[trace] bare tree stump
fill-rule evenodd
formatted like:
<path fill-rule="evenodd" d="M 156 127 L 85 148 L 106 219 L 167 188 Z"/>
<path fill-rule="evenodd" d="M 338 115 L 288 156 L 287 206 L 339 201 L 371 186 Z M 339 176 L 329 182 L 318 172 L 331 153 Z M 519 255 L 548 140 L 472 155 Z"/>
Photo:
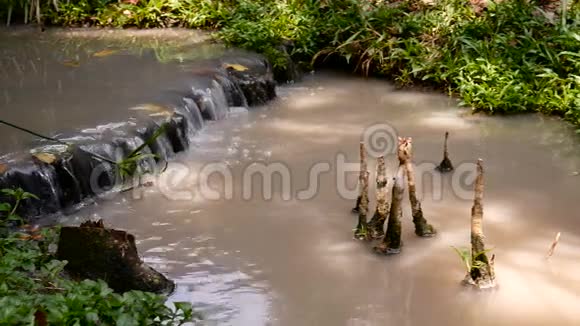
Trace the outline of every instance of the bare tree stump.
<path fill-rule="evenodd" d="M 387 186 L 386 169 L 384 156 L 380 156 L 377 160 L 376 195 L 377 206 L 373 217 L 368 224 L 371 238 L 374 239 L 379 239 L 384 237 L 384 226 L 387 216 L 389 208 L 389 205 L 387 201 Z"/>
<path fill-rule="evenodd" d="M 352 210 L 353 213 L 358 214 L 360 209 L 361 202 L 362 196 L 362 186 L 361 181 L 364 177 L 364 173 L 367 171 L 366 158 L 366 151 L 365 146 L 363 141 L 359 145 L 359 159 L 360 163 L 359 180 L 358 184 L 359 188 L 359 194 L 356 201 L 355 206 Z"/>
<path fill-rule="evenodd" d="M 443 173 L 453 171 L 454 169 L 453 165 L 450 159 L 449 160 L 448 147 L 448 140 L 449 132 L 446 132 L 445 135 L 444 146 L 443 159 L 440 164 L 436 169 L 441 172 Z"/>
<path fill-rule="evenodd" d="M 159 293 L 171 293 L 174 288 L 174 283 L 161 274 L 142 262 L 138 255 L 134 236 L 123 231 L 104 228 L 103 221 L 82 223 L 80 227 L 63 227 L 60 234 L 57 253 L 58 259 L 68 261 L 65 269 L 73 278 L 88 279 L 102 279 L 114 290 L 121 293 L 132 290 L 138 290 Z"/>
<path fill-rule="evenodd" d="M 404 191 L 404 167 L 400 166 L 395 177 L 392 192 L 391 208 L 389 214 L 386 231 L 386 233 L 383 239 L 378 245 L 373 248 L 376 253 L 388 255 L 400 253 L 402 248 L 401 233 L 402 228 L 401 224 L 402 214 L 402 206 Z"/>
<path fill-rule="evenodd" d="M 414 171 L 412 161 L 412 137 L 403 138 L 399 137 L 398 157 L 400 165 L 404 166 L 405 168 L 409 190 L 409 199 L 411 204 L 413 221 L 415 228 L 415 235 L 422 237 L 431 237 L 435 235 L 436 231 L 434 227 L 428 223 L 423 214 L 420 201 L 418 199 L 416 193 L 416 187 L 414 175 Z"/>
<path fill-rule="evenodd" d="M 472 285 L 480 289 L 491 288 L 495 286 L 494 255 L 490 261 L 487 256 L 484 242 L 483 225 L 483 202 L 482 204 L 484 188 L 483 171 L 482 161 L 480 158 L 477 163 L 477 175 L 475 183 L 475 190 L 474 201 L 471 213 L 471 270 L 466 276 L 464 280 L 464 284 Z"/>
<path fill-rule="evenodd" d="M 361 170 L 359 176 L 360 196 L 359 194 L 360 199 L 358 207 L 358 223 L 355 230 L 354 235 L 356 239 L 363 240 L 369 240 L 370 236 L 367 223 L 368 207 L 369 201 L 368 194 L 369 174 L 367 169 L 366 154 L 364 143 L 360 143 L 360 148 Z"/>

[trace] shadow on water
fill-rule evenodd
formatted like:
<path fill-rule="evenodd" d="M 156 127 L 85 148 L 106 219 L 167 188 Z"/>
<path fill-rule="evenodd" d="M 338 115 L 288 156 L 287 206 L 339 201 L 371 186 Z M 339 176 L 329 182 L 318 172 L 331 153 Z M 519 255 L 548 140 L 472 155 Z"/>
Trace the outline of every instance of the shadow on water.
<path fill-rule="evenodd" d="M 71 224 L 90 217 L 103 217 L 109 224 L 134 232 L 145 261 L 177 280 L 178 288 L 171 300 L 190 300 L 206 314 L 208 324 L 255 325 L 545 325 L 580 325 L 580 288 L 579 265 L 580 227 L 577 210 L 580 164 L 579 139 L 571 128 L 555 119 L 532 115 L 509 117 L 472 116 L 456 108 L 456 102 L 440 95 L 411 91 L 397 91 L 386 82 L 320 74 L 308 78 L 302 83 L 280 87 L 278 101 L 257 110 L 234 109 L 230 120 L 213 122 L 192 140 L 191 150 L 178 156 L 164 176 L 172 191 L 155 186 L 106 200 L 73 215 L 62 216 L 62 221 Z M 164 91 L 176 91 L 189 84 L 185 74 L 205 69 L 195 62 L 223 54 L 223 47 L 197 44 L 207 37 L 188 31 L 139 32 L 50 31 L 40 38 L 20 31 L 0 34 L 0 111 L 3 118 L 47 134 L 80 128 L 88 134 L 100 134 L 95 125 L 126 120 L 129 109 Z M 351 240 L 355 217 L 349 214 L 355 199 L 345 199 L 338 190 L 343 185 L 352 191 L 356 186 L 356 172 L 340 176 L 335 163 L 340 153 L 356 165 L 358 144 L 365 127 L 386 122 L 402 136 L 412 136 L 418 175 L 425 175 L 418 184 L 425 214 L 441 233 L 435 238 L 427 240 L 414 237 L 408 205 L 404 207 L 403 253 L 393 258 L 373 256 L 368 245 Z M 484 221 L 488 245 L 494 249 L 499 289 L 477 294 L 458 285 L 464 270 L 450 247 L 469 244 L 469 216 L 472 194 L 468 168 L 479 156 L 485 160 L 486 174 Z M 288 169 L 292 195 L 284 201 L 280 179 L 272 180 L 273 196 L 267 200 L 258 177 L 244 183 L 243 174 L 256 163 L 280 163 Z M 465 175 L 448 174 L 438 179 L 431 172 L 441 159 L 443 132 L 451 131 L 450 152 L 453 162 Z M 0 146 L 5 152 L 25 148 L 31 139 L 12 130 L 0 129 Z M 217 162 L 225 164 L 233 179 L 230 190 L 216 175 L 205 180 L 200 170 Z M 294 194 L 313 185 L 309 180 L 312 166 L 328 162 L 330 169 L 316 180 L 312 198 L 298 199 Z M 557 231 L 563 234 L 555 255 L 549 261 L 543 257 Z M 231 190 L 231 197 L 213 199 L 202 196 L 204 186 L 221 196 Z M 388 159 L 388 174 L 393 175 L 396 162 L 392 155 Z M 249 187 L 253 191 L 246 199 L 243 193 Z"/>
<path fill-rule="evenodd" d="M 577 271 L 580 266 L 580 225 L 576 211 L 580 163 L 579 141 L 573 129 L 555 119 L 533 115 L 510 117 L 472 116 L 456 108 L 456 102 L 440 95 L 395 90 L 385 82 L 322 74 L 311 77 L 302 83 L 279 88 L 279 100 L 256 111 L 242 111 L 230 120 L 217 122 L 198 135 L 191 151 L 179 157 L 166 173 L 179 190 L 198 195 L 177 200 L 174 193 L 152 188 L 111 200 L 62 220 L 71 223 L 92 216 L 104 217 L 113 226 L 125 228 L 137 235 L 146 260 L 178 281 L 179 287 L 172 300 L 189 300 L 204 310 L 209 324 L 254 325 L 546 325 L 579 325 L 580 281 Z M 431 175 L 418 184 L 425 214 L 441 233 L 433 240 L 414 237 L 409 206 L 404 206 L 403 253 L 395 257 L 373 256 L 368 245 L 351 240 L 356 218 L 349 213 L 355 199 L 343 199 L 337 190 L 336 156 L 343 152 L 349 162 L 357 162 L 358 146 L 364 128 L 376 123 L 389 123 L 402 136 L 412 136 L 418 174 L 426 174 L 441 161 L 443 133 L 450 130 L 450 156 L 457 168 L 474 162 L 479 156 L 485 160 L 486 176 L 484 227 L 489 247 L 494 248 L 499 289 L 478 294 L 458 285 L 465 273 L 451 246 L 461 247 L 469 244 L 469 221 L 472 194 L 469 176 L 444 175 L 439 185 Z M 293 191 L 308 187 L 310 167 L 319 162 L 330 162 L 331 171 L 320 176 L 314 198 L 283 200 L 279 179 L 273 179 L 273 199 L 264 199 L 259 179 L 250 180 L 253 196 L 243 199 L 243 172 L 255 162 L 284 164 L 289 168 Z M 207 199 L 199 195 L 201 177 L 198 172 L 214 161 L 225 163 L 233 177 L 232 198 Z M 544 257 L 556 232 L 562 232 L 562 238 L 554 256 L 547 261 Z M 223 179 L 209 178 L 209 188 L 225 194 Z M 345 184 L 351 191 L 356 185 L 356 173 L 347 174 Z M 388 174 L 394 174 L 394 157 L 389 156 Z"/>

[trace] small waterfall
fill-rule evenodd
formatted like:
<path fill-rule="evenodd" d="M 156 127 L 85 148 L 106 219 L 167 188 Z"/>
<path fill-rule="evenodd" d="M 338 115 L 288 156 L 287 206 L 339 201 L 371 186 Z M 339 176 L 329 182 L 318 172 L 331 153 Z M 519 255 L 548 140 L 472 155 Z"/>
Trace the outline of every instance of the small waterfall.
<path fill-rule="evenodd" d="M 215 104 L 210 94 L 205 90 L 193 89 L 193 98 L 199 109 L 203 119 L 213 121 L 218 120 L 218 116 L 216 112 Z"/>
<path fill-rule="evenodd" d="M 215 111 L 217 120 L 225 119 L 226 118 L 229 106 L 227 102 L 226 96 L 222 87 L 216 80 L 212 80 L 211 84 L 211 88 L 208 88 L 207 91 L 211 96 Z"/>
<path fill-rule="evenodd" d="M 169 160 L 177 153 L 187 150 L 193 137 L 206 125 L 206 121 L 214 121 L 226 118 L 231 107 L 246 107 L 263 104 L 275 97 L 275 86 L 270 65 L 260 56 L 252 55 L 248 57 L 227 58 L 228 66 L 219 61 L 219 66 L 208 75 L 202 76 L 196 75 L 196 85 L 185 91 L 175 91 L 166 93 L 154 103 L 140 105 L 129 109 L 133 116 L 126 122 L 112 123 L 91 129 L 86 129 L 73 137 L 59 139 L 73 145 L 57 147 L 43 143 L 32 151 L 36 153 L 50 154 L 53 159 L 44 161 L 34 158 L 30 152 L 22 153 L 16 158 L 12 156 L 0 157 L 0 188 L 21 188 L 38 196 L 40 201 L 27 200 L 18 212 L 24 216 L 31 217 L 46 215 L 57 212 L 81 202 L 89 197 L 97 196 L 119 188 L 119 175 L 114 163 L 123 160 L 137 148 L 150 140 L 160 126 L 165 125 L 166 129 L 164 133 L 147 144 L 142 153 L 155 155 L 155 158 L 144 159 L 137 168 L 141 171 L 153 171 L 159 163 Z M 233 70 L 229 65 L 238 68 Z"/>
<path fill-rule="evenodd" d="M 220 84 L 224 92 L 227 103 L 230 107 L 248 107 L 248 102 L 240 86 L 236 83 L 229 79 L 225 75 L 219 74 L 215 76 L 215 81 Z"/>

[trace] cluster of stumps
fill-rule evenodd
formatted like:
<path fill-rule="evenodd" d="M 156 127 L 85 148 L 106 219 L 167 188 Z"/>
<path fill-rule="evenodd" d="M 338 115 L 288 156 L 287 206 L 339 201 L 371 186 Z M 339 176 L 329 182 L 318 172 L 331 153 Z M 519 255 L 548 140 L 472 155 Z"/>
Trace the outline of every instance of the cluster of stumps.
<path fill-rule="evenodd" d="M 360 142 L 360 156 L 359 195 L 353 212 L 358 214 L 358 223 L 354 232 L 355 239 L 369 241 L 377 239 L 381 241 L 372 249 L 378 254 L 389 255 L 400 253 L 402 248 L 401 231 L 401 220 L 403 216 L 402 206 L 405 187 L 405 181 L 408 188 L 409 198 L 416 235 L 420 237 L 434 237 L 437 231 L 424 217 L 420 202 L 417 197 L 414 171 L 412 161 L 412 137 L 405 138 L 399 137 L 397 151 L 399 166 L 393 179 L 390 208 L 387 198 L 388 193 L 385 160 L 384 156 L 379 156 L 377 160 L 376 177 L 376 210 L 370 221 L 367 219 L 369 211 L 369 172 L 367 166 L 367 158 L 365 144 Z M 483 168 L 482 161 L 480 158 L 477 162 L 477 176 L 475 182 L 475 193 L 474 202 L 471 213 L 471 254 L 469 263 L 471 267 L 463 282 L 481 289 L 495 287 L 494 258 L 488 259 L 486 252 L 482 227 L 483 211 L 482 201 L 483 195 Z M 442 173 L 453 171 L 453 165 L 450 161 L 447 146 L 449 133 L 445 132 L 443 160 L 436 169 Z"/>

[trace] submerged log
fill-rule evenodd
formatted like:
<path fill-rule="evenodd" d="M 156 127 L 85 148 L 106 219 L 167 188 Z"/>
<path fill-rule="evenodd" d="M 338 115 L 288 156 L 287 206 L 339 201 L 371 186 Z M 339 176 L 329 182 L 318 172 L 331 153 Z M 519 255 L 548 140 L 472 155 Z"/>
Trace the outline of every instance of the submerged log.
<path fill-rule="evenodd" d="M 404 166 L 409 190 L 409 199 L 411 204 L 413 221 L 415 228 L 415 235 L 422 237 L 431 237 L 435 235 L 436 231 L 434 227 L 428 223 L 423 214 L 420 201 L 417 199 L 414 171 L 412 161 L 412 137 L 403 138 L 399 137 L 398 157 L 400 165 Z"/>
<path fill-rule="evenodd" d="M 488 260 L 484 242 L 483 224 L 483 198 L 484 186 L 482 161 L 480 158 L 477 163 L 477 175 L 475 183 L 475 190 L 474 201 L 471 213 L 471 269 L 464 279 L 464 283 L 475 286 L 480 289 L 490 288 L 495 286 L 494 260 L 494 256 Z"/>
<path fill-rule="evenodd" d="M 354 235 L 356 239 L 363 240 L 370 240 L 370 235 L 368 231 L 367 219 L 369 202 L 368 193 L 369 175 L 367 167 L 366 156 L 366 151 L 364 143 L 360 143 L 360 148 L 361 170 L 359 176 L 359 182 L 360 192 L 359 196 L 360 200 L 357 200 L 358 204 L 358 223 L 355 230 Z"/>
<path fill-rule="evenodd" d="M 443 173 L 453 171 L 454 169 L 453 165 L 450 159 L 449 160 L 448 147 L 448 140 L 449 132 L 446 132 L 445 135 L 444 146 L 443 159 L 440 164 L 436 169 L 441 172 Z"/>
<path fill-rule="evenodd" d="M 377 204 L 375 212 L 369 223 L 369 229 L 371 238 L 376 239 L 381 239 L 384 235 L 384 225 L 388 214 L 389 206 L 387 199 L 387 184 L 385 160 L 383 156 L 380 156 L 377 160 L 376 192 L 376 198 Z"/>
<path fill-rule="evenodd" d="M 65 269 L 73 278 L 86 279 L 102 279 L 116 292 L 123 292 L 134 290 L 168 294 L 174 290 L 174 283 L 163 275 L 147 265 L 139 258 L 134 236 L 123 231 L 104 228 L 102 220 L 97 222 L 87 222 L 78 227 L 63 227 L 60 234 L 57 253 L 58 259 L 68 261 Z"/>
<path fill-rule="evenodd" d="M 397 254 L 401 252 L 402 245 L 401 236 L 402 205 L 404 192 L 404 168 L 400 166 L 394 179 L 392 191 L 391 209 L 390 210 L 387 224 L 386 233 L 383 239 L 374 249 L 376 253 L 388 255 L 391 254 Z"/>

